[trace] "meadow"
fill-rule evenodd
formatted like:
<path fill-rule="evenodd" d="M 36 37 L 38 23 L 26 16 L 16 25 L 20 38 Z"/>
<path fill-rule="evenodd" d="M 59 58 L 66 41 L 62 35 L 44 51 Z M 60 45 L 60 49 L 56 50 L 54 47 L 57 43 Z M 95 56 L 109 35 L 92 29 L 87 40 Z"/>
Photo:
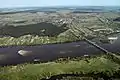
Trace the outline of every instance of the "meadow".
<path fill-rule="evenodd" d="M 43 80 L 41 79 L 46 80 L 50 79 L 54 80 L 58 79 L 69 80 L 69 77 L 74 78 L 78 78 L 78 80 L 95 80 L 99 78 L 102 78 L 106 80 L 111 78 L 119 78 L 120 72 L 120 64 L 119 64 L 115 62 L 111 59 L 108 58 L 108 55 L 99 55 L 101 56 L 84 57 L 75 58 L 69 59 L 71 58 L 63 59 L 62 58 L 52 62 L 42 63 L 35 63 L 37 64 L 32 63 L 18 64 L 18 65 L 2 67 L 0 69 L 0 79 L 3 80 Z"/>

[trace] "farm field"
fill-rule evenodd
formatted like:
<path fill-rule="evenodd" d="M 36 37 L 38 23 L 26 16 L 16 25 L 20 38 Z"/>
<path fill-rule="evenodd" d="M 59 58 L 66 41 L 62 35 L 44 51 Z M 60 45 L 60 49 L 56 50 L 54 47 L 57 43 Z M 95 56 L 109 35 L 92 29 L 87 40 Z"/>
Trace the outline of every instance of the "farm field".
<path fill-rule="evenodd" d="M 112 34 L 115 34 L 120 32 L 120 27 L 119 29 L 120 23 L 117 22 L 119 21 L 115 21 L 113 20 L 119 17 L 120 17 L 119 13 L 112 13 L 114 12 L 106 13 L 84 13 L 74 13 L 70 12 L 66 13 L 46 13 L 48 14 L 41 12 L 37 13 L 22 13 L 8 14 L 0 15 L 1 20 L 0 23 L 1 24 L 0 29 L 0 44 L 1 46 L 12 45 L 35 45 L 40 44 L 57 43 L 66 42 L 79 40 L 83 40 L 83 35 L 87 37 L 89 39 L 99 38 L 99 40 L 107 40 L 108 36 Z M 75 37 L 72 33 L 72 31 L 75 35 L 79 36 L 79 39 Z"/>

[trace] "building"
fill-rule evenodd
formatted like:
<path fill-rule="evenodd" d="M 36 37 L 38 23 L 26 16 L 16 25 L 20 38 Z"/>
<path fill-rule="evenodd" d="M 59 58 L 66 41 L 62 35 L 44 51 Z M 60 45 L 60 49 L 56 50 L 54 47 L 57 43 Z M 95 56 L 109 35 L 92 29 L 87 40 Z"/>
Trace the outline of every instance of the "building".
<path fill-rule="evenodd" d="M 112 43 L 119 38 L 117 37 L 108 37 L 109 42 Z"/>

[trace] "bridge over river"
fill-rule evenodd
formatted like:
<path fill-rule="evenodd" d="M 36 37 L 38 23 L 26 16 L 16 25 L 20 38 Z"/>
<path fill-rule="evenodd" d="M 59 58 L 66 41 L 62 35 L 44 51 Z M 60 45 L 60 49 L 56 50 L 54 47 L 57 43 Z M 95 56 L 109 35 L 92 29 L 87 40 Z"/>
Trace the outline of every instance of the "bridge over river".
<path fill-rule="evenodd" d="M 69 43 L 59 44 L 52 44 L 32 46 L 20 46 L 6 47 L 0 48 L 0 63 L 1 67 L 3 65 L 7 65 L 16 64 L 28 62 L 33 61 L 35 59 L 40 59 L 41 63 L 42 62 L 53 60 L 60 58 L 71 57 L 77 57 L 87 55 L 98 55 L 102 53 L 104 53 L 99 49 L 97 48 L 85 41 L 80 41 L 76 42 Z M 105 49 L 109 51 L 110 52 L 120 52 L 120 38 L 117 39 L 119 40 L 117 40 L 112 44 L 102 44 L 98 45 Z M 20 50 L 24 50 L 29 52 L 31 53 L 25 56 L 20 55 L 19 52 Z"/>

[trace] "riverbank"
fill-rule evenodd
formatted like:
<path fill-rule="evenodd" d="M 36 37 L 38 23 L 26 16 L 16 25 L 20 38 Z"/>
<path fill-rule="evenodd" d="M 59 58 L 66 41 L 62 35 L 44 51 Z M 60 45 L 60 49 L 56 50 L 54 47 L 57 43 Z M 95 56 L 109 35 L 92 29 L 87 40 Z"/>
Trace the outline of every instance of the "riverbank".
<path fill-rule="evenodd" d="M 9 46 L 7 47 L 14 46 L 34 46 L 46 44 L 55 44 L 66 43 L 76 41 L 81 41 L 79 40 L 83 41 L 81 39 L 77 39 L 77 38 L 71 36 L 71 37 L 60 36 L 56 37 L 51 37 L 45 36 L 41 37 L 43 36 L 39 37 L 39 36 L 25 35 L 26 36 L 22 36 L 18 38 L 10 37 L 4 37 L 0 38 L 0 47 L 5 47 Z M 72 37 L 74 39 L 69 39 Z"/>
<path fill-rule="evenodd" d="M 85 41 L 80 41 L 76 42 L 67 43 L 55 44 L 48 44 L 32 46 L 15 46 L 1 47 L 0 50 L 0 64 L 1 66 L 4 65 L 18 64 L 28 62 L 34 61 L 34 59 L 40 59 L 41 62 L 44 62 L 56 60 L 56 59 L 61 58 L 71 57 L 71 58 L 84 56 L 85 55 L 90 55 L 88 56 L 94 55 L 98 55 L 103 54 L 103 52 L 92 45 L 88 43 Z M 119 42 L 120 38 L 117 39 L 119 40 L 117 40 L 112 44 L 102 44 L 98 45 L 105 49 L 109 51 L 110 52 L 115 53 L 119 53 L 120 51 L 119 46 L 120 48 L 120 44 Z M 20 50 L 31 52 L 29 56 L 29 52 L 28 54 L 25 54 L 28 56 L 23 56 L 18 53 L 20 51 L 22 51 Z"/>
<path fill-rule="evenodd" d="M 15 80 L 38 80 L 45 79 L 58 78 L 57 75 L 67 74 L 72 76 L 73 73 L 74 75 L 75 76 L 85 77 L 89 78 L 86 80 L 91 80 L 91 76 L 93 78 L 119 78 L 120 70 L 120 64 L 117 63 L 112 61 L 112 59 L 110 59 L 106 56 L 108 55 L 99 55 L 101 56 L 96 56 L 83 58 L 77 57 L 79 58 L 65 59 L 60 59 L 56 61 L 44 63 L 40 63 L 32 64 L 34 63 L 30 64 L 31 63 L 20 64 L 15 66 L 11 66 L 1 67 L 0 70 L 0 79 L 5 80 L 10 80 L 8 79 Z M 54 76 L 54 77 L 50 77 L 53 76 Z"/>

